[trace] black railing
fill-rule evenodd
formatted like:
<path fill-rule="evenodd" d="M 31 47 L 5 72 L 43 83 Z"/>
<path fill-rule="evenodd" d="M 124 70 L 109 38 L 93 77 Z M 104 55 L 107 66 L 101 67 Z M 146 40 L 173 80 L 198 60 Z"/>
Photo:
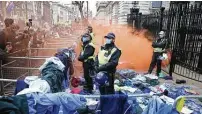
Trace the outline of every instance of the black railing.
<path fill-rule="evenodd" d="M 128 14 L 128 23 L 130 26 L 132 21 L 136 29 L 148 29 L 155 37 L 159 31 L 164 30 L 166 31 L 166 37 L 170 39 L 171 45 L 171 50 L 176 53 L 171 57 L 175 58 L 171 60 L 172 66 L 173 64 L 171 71 L 181 75 L 189 78 L 195 80 L 202 82 L 202 27 L 202 2 L 198 5 L 192 5 L 191 6 L 189 2 L 176 2 L 172 1 L 171 3 L 170 1 L 170 7 L 168 11 L 165 11 L 165 8 L 161 8 L 158 12 L 152 14 L 146 15 L 141 15 L 141 14 L 138 9 L 132 10 L 131 9 L 131 14 Z M 187 73 L 190 72 L 194 73 L 198 75 L 197 77 L 194 75 L 188 75 L 190 76 L 185 75 L 183 70 L 186 70 Z"/>

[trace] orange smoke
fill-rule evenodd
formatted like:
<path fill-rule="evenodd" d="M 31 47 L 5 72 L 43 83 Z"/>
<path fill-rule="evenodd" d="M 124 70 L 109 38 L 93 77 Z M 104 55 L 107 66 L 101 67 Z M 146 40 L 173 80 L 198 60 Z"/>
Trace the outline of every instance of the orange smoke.
<path fill-rule="evenodd" d="M 146 30 L 137 31 L 133 31 L 132 27 L 116 25 L 105 27 L 107 26 L 103 26 L 94 24 L 92 25 L 93 29 L 94 34 L 95 33 L 96 51 L 96 56 L 97 54 L 97 53 L 100 48 L 100 46 L 104 44 L 104 36 L 109 32 L 113 32 L 116 36 L 115 44 L 120 50 L 121 48 L 122 54 L 119 62 L 118 69 L 133 69 L 137 71 L 147 71 L 149 67 L 151 60 L 152 56 L 152 52 L 153 50 L 151 46 L 151 40 L 153 39 L 152 36 L 150 36 Z M 81 63 L 77 61 L 76 64 L 77 66 L 81 66 Z M 77 47 L 76 51 L 79 53 L 80 47 Z"/>

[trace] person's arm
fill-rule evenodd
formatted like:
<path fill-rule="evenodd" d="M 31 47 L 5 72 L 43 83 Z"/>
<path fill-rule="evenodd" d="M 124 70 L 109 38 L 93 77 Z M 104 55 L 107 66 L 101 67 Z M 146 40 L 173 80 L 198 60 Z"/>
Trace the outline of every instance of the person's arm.
<path fill-rule="evenodd" d="M 116 68 L 117 64 L 118 66 L 119 59 L 121 55 L 121 50 L 117 50 L 112 56 L 110 60 L 107 64 L 103 65 L 98 68 L 98 71 L 108 71 L 108 70 Z"/>
<path fill-rule="evenodd" d="M 99 63 L 98 58 L 98 54 L 95 58 L 94 65 L 95 71 L 98 72 Z"/>
<path fill-rule="evenodd" d="M 67 60 L 69 64 L 69 75 L 73 75 L 74 74 L 74 70 L 73 63 L 71 59 L 72 58 L 68 58 L 68 60 Z"/>
<path fill-rule="evenodd" d="M 91 46 L 87 46 L 85 49 L 84 53 L 79 56 L 78 59 L 79 61 L 83 61 L 94 54 L 95 48 Z"/>
<path fill-rule="evenodd" d="M 152 43 L 152 47 L 155 48 L 164 48 L 166 43 L 166 40 L 164 39 L 163 38 L 161 42 L 156 42 L 156 41 Z"/>

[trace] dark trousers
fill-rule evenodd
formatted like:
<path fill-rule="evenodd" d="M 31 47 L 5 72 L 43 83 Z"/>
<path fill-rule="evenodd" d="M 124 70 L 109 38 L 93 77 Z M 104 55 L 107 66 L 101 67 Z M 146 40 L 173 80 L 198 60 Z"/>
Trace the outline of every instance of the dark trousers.
<path fill-rule="evenodd" d="M 148 73 L 150 73 L 151 74 L 155 66 L 157 65 L 157 74 L 156 74 L 158 77 L 161 71 L 161 66 L 162 60 L 157 59 L 160 57 L 158 56 L 162 56 L 162 53 L 157 52 L 153 52 L 152 60 L 149 68 Z"/>
<path fill-rule="evenodd" d="M 105 86 L 100 86 L 99 89 L 101 95 L 112 94 L 116 93 L 115 92 L 114 87 L 114 81 L 115 73 L 109 73 L 108 77 L 109 85 Z"/>
<path fill-rule="evenodd" d="M 84 90 L 85 89 L 89 91 L 92 91 L 93 89 L 93 81 L 91 77 L 90 76 L 90 72 L 89 72 L 93 67 L 93 63 L 94 61 L 93 60 L 91 61 L 91 60 L 83 63 L 84 76 L 86 83 L 84 86 Z"/>
<path fill-rule="evenodd" d="M 176 52 L 174 50 L 171 57 L 170 67 L 169 72 L 169 76 L 172 76 L 172 72 L 174 72 L 174 70 L 176 62 Z"/>

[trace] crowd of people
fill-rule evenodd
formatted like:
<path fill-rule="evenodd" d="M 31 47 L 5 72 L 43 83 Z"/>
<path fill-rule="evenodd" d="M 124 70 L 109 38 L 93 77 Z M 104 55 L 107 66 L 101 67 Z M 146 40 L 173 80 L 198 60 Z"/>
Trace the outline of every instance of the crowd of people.
<path fill-rule="evenodd" d="M 14 22 L 14 20 L 10 18 L 6 18 L 4 21 L 4 25 L 3 25 L 0 31 L 0 56 L 4 63 L 6 62 L 6 59 L 8 55 L 17 56 L 27 56 L 28 52 L 27 51 L 28 47 L 35 48 L 41 46 L 43 46 L 44 42 L 44 36 L 45 32 L 39 28 L 28 26 L 24 28 L 20 28 L 19 24 Z"/>

